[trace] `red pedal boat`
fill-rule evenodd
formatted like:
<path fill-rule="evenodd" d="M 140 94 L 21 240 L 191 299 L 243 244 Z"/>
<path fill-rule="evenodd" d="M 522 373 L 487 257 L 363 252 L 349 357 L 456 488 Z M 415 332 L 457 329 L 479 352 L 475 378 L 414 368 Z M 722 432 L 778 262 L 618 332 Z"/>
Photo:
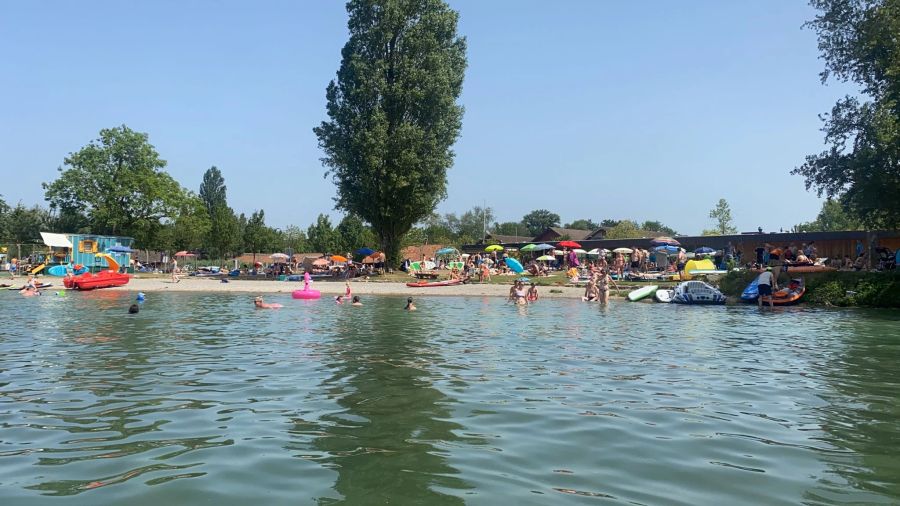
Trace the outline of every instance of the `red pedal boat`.
<path fill-rule="evenodd" d="M 90 290 L 111 287 L 122 286 L 128 283 L 131 277 L 129 274 L 118 273 L 119 265 L 110 255 L 103 254 L 98 256 L 105 258 L 109 266 L 109 270 L 102 271 L 95 274 L 89 273 L 64 278 L 63 283 L 66 288 L 82 290 Z"/>

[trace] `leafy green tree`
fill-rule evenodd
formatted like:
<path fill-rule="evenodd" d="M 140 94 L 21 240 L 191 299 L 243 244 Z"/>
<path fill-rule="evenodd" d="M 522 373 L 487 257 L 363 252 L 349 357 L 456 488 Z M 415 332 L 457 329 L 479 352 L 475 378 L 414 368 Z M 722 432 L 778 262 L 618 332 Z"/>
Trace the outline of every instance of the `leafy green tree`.
<path fill-rule="evenodd" d="M 441 0 L 351 0 L 347 3 L 350 37 L 342 52 L 342 61 L 335 80 L 327 88 L 327 112 L 330 120 L 313 129 L 325 154 L 323 161 L 337 186 L 336 207 L 358 215 L 372 226 L 391 265 L 398 265 L 401 239 L 415 223 L 428 216 L 446 195 L 447 171 L 452 165 L 454 155 L 451 149 L 459 134 L 464 109 L 455 102 L 461 93 L 466 61 L 466 43 L 456 32 L 458 15 Z"/>
<path fill-rule="evenodd" d="M 524 216 L 521 222 L 526 225 L 528 232 L 532 237 L 536 236 L 547 228 L 552 227 L 559 227 L 560 221 L 560 216 L 545 209 L 537 209 L 539 210 L 534 210 Z"/>
<path fill-rule="evenodd" d="M 309 247 L 306 234 L 300 227 L 294 225 L 290 225 L 282 231 L 286 248 L 291 250 L 292 253 L 303 253 L 309 251 Z"/>
<path fill-rule="evenodd" d="M 271 245 L 271 235 L 270 230 L 265 223 L 265 216 L 263 210 L 259 210 L 253 212 L 247 221 L 243 231 L 243 240 L 245 251 L 253 253 L 256 262 L 256 254 L 263 252 Z"/>
<path fill-rule="evenodd" d="M 724 198 L 719 200 L 714 208 L 709 213 L 709 218 L 715 219 L 716 225 L 713 230 L 717 231 L 717 235 L 721 235 L 736 234 L 738 230 L 734 227 L 730 207 L 728 203 Z"/>
<path fill-rule="evenodd" d="M 178 211 L 178 215 L 173 222 L 167 225 L 160 238 L 160 244 L 165 246 L 170 250 L 181 250 L 196 251 L 202 249 L 210 228 L 210 219 L 203 200 L 197 196 L 186 192 L 187 193 L 181 201 Z"/>
<path fill-rule="evenodd" d="M 491 228 L 491 232 L 502 235 L 519 236 L 525 241 L 531 237 L 526 226 L 520 222 L 510 222 L 496 223 Z"/>
<path fill-rule="evenodd" d="M 9 205 L 6 202 L 0 194 L 0 240 L 6 239 L 8 233 L 8 216 L 10 209 Z"/>
<path fill-rule="evenodd" d="M 183 196 L 182 187 L 163 170 L 166 164 L 148 141 L 148 134 L 133 131 L 125 125 L 116 128 L 100 130 L 100 138 L 65 158 L 66 169 L 60 168 L 59 178 L 51 183 L 44 183 L 45 197 L 52 207 L 63 213 L 83 213 L 89 218 L 91 231 L 98 234 L 129 235 L 135 238 L 139 246 L 146 246 L 152 242 L 154 234 L 161 229 L 160 220 L 175 218 Z"/>
<path fill-rule="evenodd" d="M 458 244 L 473 244 L 481 240 L 485 232 L 485 226 L 494 220 L 493 210 L 489 207 L 474 206 L 471 210 L 467 211 L 461 215 L 454 229 L 455 236 L 453 241 Z"/>
<path fill-rule="evenodd" d="M 405 236 L 405 245 L 438 244 L 450 244 L 454 242 L 455 238 L 455 233 L 449 224 L 450 222 L 457 223 L 458 219 L 452 213 L 442 217 L 436 213 L 432 213 L 421 222 L 421 223 Z"/>
<path fill-rule="evenodd" d="M 805 163 L 791 172 L 805 177 L 806 189 L 815 189 L 818 195 L 838 200 L 849 214 L 856 216 L 868 227 L 897 227 L 900 223 L 900 162 L 900 36 L 900 4 L 895 0 L 811 0 L 810 4 L 821 12 L 807 25 L 817 32 L 819 49 L 826 68 L 821 74 L 823 84 L 832 76 L 844 82 L 853 82 L 861 86 L 862 98 L 847 96 L 837 102 L 829 115 L 823 116 L 823 130 L 828 148 L 819 154 L 807 156 Z"/>
<path fill-rule="evenodd" d="M 854 217 L 847 213 L 840 203 L 834 200 L 829 199 L 824 201 L 821 209 L 815 221 L 800 224 L 794 227 L 794 231 L 799 232 L 826 232 L 835 231 L 858 230 L 862 228 L 861 223 Z"/>
<path fill-rule="evenodd" d="M 20 202 L 16 206 L 9 210 L 6 215 L 7 239 L 13 243 L 27 243 L 40 242 L 42 239 L 39 232 L 46 230 L 51 219 L 48 211 L 36 205 L 29 208 Z"/>
<path fill-rule="evenodd" d="M 212 257 L 226 256 L 236 253 L 243 241 L 241 235 L 239 226 L 233 210 L 227 205 L 227 187 L 220 170 L 213 166 L 204 173 L 199 190 L 199 197 L 203 202 L 209 216 L 209 226 L 205 241 Z"/>
<path fill-rule="evenodd" d="M 329 217 L 324 214 L 319 214 L 315 223 L 311 225 L 307 230 L 307 238 L 309 246 L 314 252 L 323 253 L 335 253 L 339 252 L 340 245 L 338 235 L 333 228 Z"/>
<path fill-rule="evenodd" d="M 563 228 L 573 229 L 580 230 L 588 230 L 592 231 L 600 228 L 600 225 L 594 222 L 590 219 L 579 219 L 569 223 L 565 224 Z"/>
<path fill-rule="evenodd" d="M 661 232 L 669 236 L 674 236 L 678 233 L 673 229 L 663 224 L 659 221 L 649 220 L 644 222 L 640 226 L 641 229 L 647 231 L 652 231 Z"/>
<path fill-rule="evenodd" d="M 376 244 L 377 239 L 372 232 L 358 216 L 352 214 L 348 214 L 343 217 L 341 221 L 335 229 L 337 237 L 338 251 L 345 253 L 352 253 L 356 250 L 363 247 L 370 247 Z"/>
<path fill-rule="evenodd" d="M 611 239 L 620 239 L 641 238 L 643 235 L 638 224 L 631 220 L 620 220 L 616 225 L 607 229 L 606 238 Z"/>
<path fill-rule="evenodd" d="M 620 220 L 609 219 L 605 219 L 601 221 L 600 226 L 604 228 L 611 228 L 617 226 L 620 222 Z"/>

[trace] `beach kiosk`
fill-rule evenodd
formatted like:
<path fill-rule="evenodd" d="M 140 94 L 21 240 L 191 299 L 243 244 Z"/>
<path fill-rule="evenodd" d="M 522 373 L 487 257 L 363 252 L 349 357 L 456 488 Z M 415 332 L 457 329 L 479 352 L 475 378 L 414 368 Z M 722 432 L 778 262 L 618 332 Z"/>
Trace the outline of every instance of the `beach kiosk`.
<path fill-rule="evenodd" d="M 117 263 L 127 269 L 130 265 L 133 242 L 133 238 L 121 236 L 110 236 L 87 234 L 66 234 L 41 232 L 42 239 L 49 248 L 49 253 L 45 256 L 44 267 L 38 272 L 58 276 L 64 276 L 67 270 L 97 272 L 109 268 L 108 261 L 101 255 L 108 254 Z M 73 269 L 79 265 L 84 269 Z"/>

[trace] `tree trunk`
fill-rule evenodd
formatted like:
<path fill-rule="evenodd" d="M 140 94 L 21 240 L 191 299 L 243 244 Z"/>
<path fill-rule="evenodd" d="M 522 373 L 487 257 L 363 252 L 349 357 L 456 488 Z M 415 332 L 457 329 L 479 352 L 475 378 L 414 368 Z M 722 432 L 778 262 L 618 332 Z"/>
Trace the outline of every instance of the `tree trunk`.
<path fill-rule="evenodd" d="M 400 250 L 399 246 L 400 242 L 399 238 L 391 236 L 391 233 L 386 233 L 380 236 L 381 245 L 385 256 L 385 269 L 395 269 L 399 266 L 402 259 L 400 257 Z"/>

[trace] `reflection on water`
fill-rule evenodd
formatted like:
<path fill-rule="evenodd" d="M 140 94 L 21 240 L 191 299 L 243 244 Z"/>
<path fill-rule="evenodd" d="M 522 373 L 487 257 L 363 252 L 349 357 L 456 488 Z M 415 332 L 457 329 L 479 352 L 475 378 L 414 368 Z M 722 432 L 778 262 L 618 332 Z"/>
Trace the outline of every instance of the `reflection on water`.
<path fill-rule="evenodd" d="M 79 504 L 244 503 L 285 504 L 459 504 L 466 503 L 791 504 L 897 503 L 900 496 L 900 381 L 896 372 L 900 351 L 897 313 L 792 308 L 761 312 L 752 307 L 691 308 L 666 305 L 614 303 L 605 308 L 573 301 L 547 301 L 522 309 L 489 298 L 423 298 L 416 313 L 403 312 L 400 298 L 369 299 L 363 308 L 285 299 L 282 311 L 254 311 L 249 296 L 214 294 L 151 294 L 139 315 L 127 315 L 128 293 L 100 292 L 28 299 L 0 292 L 0 381 L 0 484 L 5 504 L 45 504 L 51 496 L 76 496 Z"/>

